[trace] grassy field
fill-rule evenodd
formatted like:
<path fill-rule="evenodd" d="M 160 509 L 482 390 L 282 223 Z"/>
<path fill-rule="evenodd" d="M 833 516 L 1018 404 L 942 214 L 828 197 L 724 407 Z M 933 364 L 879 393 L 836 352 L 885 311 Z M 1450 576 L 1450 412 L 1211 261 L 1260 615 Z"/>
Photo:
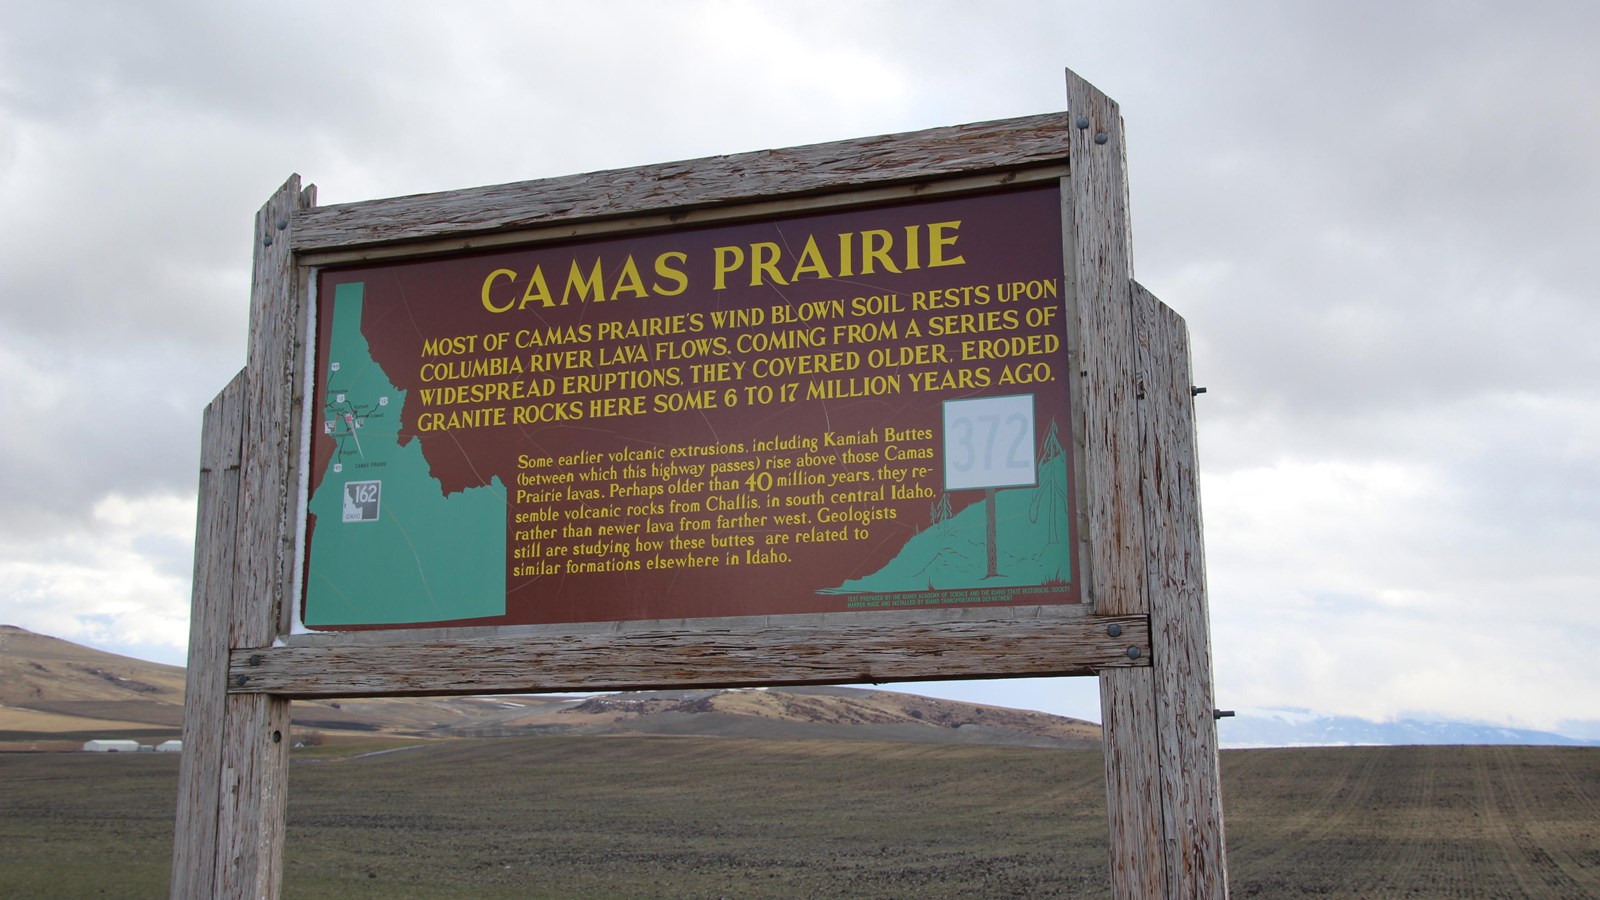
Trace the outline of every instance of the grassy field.
<path fill-rule="evenodd" d="M 1106 832 L 1100 756 L 1091 751 L 843 742 L 775 742 L 658 737 L 454 740 L 380 755 L 296 759 L 291 772 L 284 897 L 993 897 L 1106 896 Z M 1584 748 L 1406 747 L 1232 751 L 1222 755 L 1231 880 L 1236 897 L 1600 897 L 1600 750 Z M 161 897 L 167 887 L 177 760 L 165 754 L 0 754 L 0 897 Z"/>

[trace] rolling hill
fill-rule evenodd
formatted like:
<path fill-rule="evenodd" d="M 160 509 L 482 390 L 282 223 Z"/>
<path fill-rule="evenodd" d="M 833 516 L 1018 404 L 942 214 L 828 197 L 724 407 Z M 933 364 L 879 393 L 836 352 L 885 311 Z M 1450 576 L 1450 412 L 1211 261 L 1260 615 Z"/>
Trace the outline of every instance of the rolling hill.
<path fill-rule="evenodd" d="M 1043 713 L 936 699 L 892 691 L 820 687 L 639 692 L 576 697 L 537 695 L 361 699 L 295 701 L 292 716 L 297 732 L 354 739 L 360 736 L 432 738 L 639 734 L 768 739 L 880 740 L 927 743 L 1048 747 L 1098 747 L 1101 730 L 1097 724 Z M 8 625 L 0 627 L 0 749 L 59 749 L 94 737 L 122 737 L 151 742 L 179 736 L 181 732 L 185 670 L 108 653 Z"/>
<path fill-rule="evenodd" d="M 0 744 L 60 740 L 82 741 L 92 737 L 124 737 L 157 740 L 178 736 L 182 725 L 185 670 L 99 651 L 8 625 L 0 625 Z"/>

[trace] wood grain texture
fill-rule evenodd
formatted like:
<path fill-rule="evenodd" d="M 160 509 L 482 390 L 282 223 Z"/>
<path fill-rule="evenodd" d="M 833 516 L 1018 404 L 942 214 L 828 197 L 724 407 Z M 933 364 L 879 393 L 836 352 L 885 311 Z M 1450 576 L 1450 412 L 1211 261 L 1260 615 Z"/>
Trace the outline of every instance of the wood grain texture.
<path fill-rule="evenodd" d="M 1085 617 L 1053 621 L 1005 619 L 886 628 L 866 623 L 803 627 L 777 620 L 765 628 L 642 631 L 485 637 L 450 640 L 400 641 L 380 645 L 316 645 L 240 650 L 231 654 L 229 693 L 265 692 L 299 698 L 481 693 L 593 691 L 680 687 L 721 687 L 758 684 L 878 683 L 921 679 L 975 677 L 1005 671 L 1020 675 L 1085 675 L 1102 668 L 1149 666 L 1148 621 L 1142 616 L 1113 617 Z M 1139 658 L 1129 658 L 1128 648 L 1139 648 Z M 1111 637 L 1112 624 L 1122 632 Z"/>
<path fill-rule="evenodd" d="M 1065 224 L 1068 321 L 1076 323 L 1077 357 L 1068 360 L 1077 379 L 1073 403 L 1083 422 L 1075 431 L 1081 468 L 1084 552 L 1097 614 L 1144 614 L 1148 608 L 1143 559 L 1143 519 L 1139 507 L 1138 413 L 1135 386 L 1137 360 L 1130 286 L 1132 277 L 1122 119 L 1116 103 L 1071 71 L 1067 75 L 1071 167 Z M 1156 754 L 1156 710 L 1151 678 L 1127 678 L 1106 670 L 1099 674 L 1110 842 L 1110 875 L 1116 897 L 1158 897 L 1165 880 L 1164 833 Z"/>
<path fill-rule="evenodd" d="M 293 438 L 301 414 L 295 391 L 302 378 L 303 325 L 302 298 L 290 246 L 290 227 L 295 211 L 308 207 L 315 197 L 311 190 L 301 191 L 298 175 L 291 177 L 257 214 L 247 366 L 240 505 L 239 509 L 241 541 L 236 558 L 236 584 L 239 592 L 230 631 L 230 647 L 268 646 L 279 632 L 280 604 L 289 594 L 295 529 L 291 523 L 298 486 L 293 476 L 298 448 Z"/>
<path fill-rule="evenodd" d="M 1068 360 L 1078 381 L 1073 400 L 1084 417 L 1080 451 L 1085 510 L 1088 518 L 1086 553 L 1094 607 L 1100 614 L 1142 614 L 1147 609 L 1140 552 L 1142 521 L 1138 508 L 1138 462 L 1136 455 L 1137 414 L 1133 392 L 1135 376 L 1132 311 L 1128 291 L 1131 276 L 1121 115 L 1115 103 L 1069 71 L 1068 92 L 1071 167 L 1065 265 L 1070 286 L 1068 320 L 1076 324 L 1078 357 Z"/>
<path fill-rule="evenodd" d="M 1000 172 L 1002 184 L 1006 170 L 1061 162 L 1067 152 L 1062 113 L 1048 114 L 797 147 L 759 151 L 539 180 L 306 209 L 297 215 L 292 240 L 295 252 L 309 252 L 537 228 L 559 221 L 568 223 L 671 210 L 684 211 L 763 198 L 796 197 L 898 183 L 907 184 L 987 172 Z"/>
<path fill-rule="evenodd" d="M 1161 760 L 1155 735 L 1159 732 L 1153 698 L 1154 667 L 1137 670 L 1104 670 L 1099 673 L 1102 716 L 1102 743 L 1106 781 L 1109 834 L 1110 878 L 1113 896 L 1130 900 L 1179 896 L 1167 892 L 1165 832 L 1160 804 Z"/>
<path fill-rule="evenodd" d="M 1188 333 L 1183 319 L 1139 285 L 1133 285 L 1139 349 L 1140 458 L 1153 649 L 1158 663 L 1154 673 L 1163 814 L 1169 847 L 1167 866 L 1168 897 L 1223 897 L 1228 889 L 1214 709 L 1213 682 Z"/>
<path fill-rule="evenodd" d="M 173 897 L 276 898 L 281 873 L 287 775 L 288 699 L 265 695 L 229 697 L 224 694 L 227 650 L 271 645 L 279 631 L 292 562 L 295 446 L 303 325 L 299 280 L 288 240 L 294 212 L 315 202 L 313 190 L 302 191 L 296 175 L 280 188 L 256 216 L 248 365 L 208 414 L 208 430 L 233 453 L 207 439 L 206 458 L 223 460 L 202 482 L 202 520 L 197 536 L 196 617 L 191 623 L 191 658 L 185 732 L 198 746 L 185 748 L 186 771 L 180 789 L 179 835 L 174 848 Z"/>
<path fill-rule="evenodd" d="M 238 544 L 234 574 L 234 599 L 228 627 L 232 649 L 269 647 L 279 632 L 292 580 L 297 451 L 296 428 L 301 417 L 296 388 L 301 383 L 304 327 L 299 274 L 289 246 L 294 214 L 314 203 L 314 189 L 301 190 L 299 176 L 291 176 L 257 213 L 243 432 Z M 278 697 L 229 698 L 224 711 L 222 761 L 223 786 L 217 858 L 217 896 L 232 898 L 276 897 L 281 873 L 286 807 L 289 700 Z"/>
<path fill-rule="evenodd" d="M 228 620 L 232 607 L 233 550 L 236 544 L 244 380 L 241 372 L 204 411 L 203 425 L 183 736 L 183 752 L 180 759 L 173 863 L 170 896 L 175 899 L 214 896 L 222 752 L 222 729 L 228 649 Z"/>
<path fill-rule="evenodd" d="M 1154 659 L 1148 671 L 1100 671 L 1113 891 L 1120 897 L 1226 897 L 1227 887 L 1214 723 L 1211 717 L 1211 671 L 1197 485 L 1187 335 L 1183 321 L 1133 282 L 1122 121 L 1115 103 L 1069 71 L 1068 104 L 1072 124 L 1068 269 L 1079 330 L 1075 371 L 1081 382 L 1073 400 L 1083 411 L 1080 435 L 1088 549 L 1097 614 L 1150 614 Z"/>
<path fill-rule="evenodd" d="M 215 860 L 215 898 L 277 898 L 280 890 L 287 800 L 287 780 L 290 727 L 290 701 L 263 694 L 226 697 L 221 774 L 222 803 Z"/>
<path fill-rule="evenodd" d="M 1056 182 L 1067 174 L 1065 156 L 1059 160 L 1035 167 L 962 175 L 942 179 L 869 186 L 845 185 L 837 192 L 784 197 L 779 199 L 737 198 L 721 205 L 636 212 L 608 218 L 554 219 L 536 226 L 516 226 L 508 230 L 462 234 L 436 238 L 420 238 L 402 243 L 370 244 L 311 250 L 296 255 L 307 266 L 345 265 L 419 258 L 462 252 L 604 238 L 621 234 L 689 228 L 801 216 L 821 210 L 837 211 L 974 193 L 1005 187 Z"/>

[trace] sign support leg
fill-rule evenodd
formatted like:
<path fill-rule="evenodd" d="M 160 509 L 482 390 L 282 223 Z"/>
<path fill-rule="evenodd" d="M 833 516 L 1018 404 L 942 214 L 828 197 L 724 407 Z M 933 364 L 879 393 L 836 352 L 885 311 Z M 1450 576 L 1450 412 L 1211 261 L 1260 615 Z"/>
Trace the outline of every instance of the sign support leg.
<path fill-rule="evenodd" d="M 239 373 L 204 412 L 198 516 L 183 734 L 170 897 L 177 899 L 215 896 L 225 687 L 227 660 L 227 616 L 231 612 L 233 560 L 236 539 L 242 418 L 243 373 Z"/>
<path fill-rule="evenodd" d="M 314 205 L 314 189 L 301 190 L 298 175 L 289 179 L 257 214 L 249 358 L 245 369 L 207 410 L 202 464 L 200 520 L 187 688 L 184 761 L 181 767 L 171 897 L 272 898 L 279 896 L 286 802 L 290 701 L 264 693 L 226 694 L 228 654 L 233 650 L 267 648 L 286 627 L 291 611 L 284 607 L 292 572 L 297 458 L 293 423 L 298 422 L 304 318 L 289 237 L 294 212 Z"/>
<path fill-rule="evenodd" d="M 1123 123 L 1116 103 L 1071 71 L 1067 71 L 1070 173 L 1063 194 L 1068 316 L 1077 318 L 1076 345 L 1068 359 L 1079 380 L 1072 399 L 1082 412 L 1085 553 L 1094 581 L 1090 588 L 1096 614 L 1150 616 L 1151 667 L 1100 670 L 1113 893 L 1120 897 L 1227 897 L 1227 883 L 1211 680 L 1211 667 L 1187 334 L 1184 321 L 1133 280 Z"/>

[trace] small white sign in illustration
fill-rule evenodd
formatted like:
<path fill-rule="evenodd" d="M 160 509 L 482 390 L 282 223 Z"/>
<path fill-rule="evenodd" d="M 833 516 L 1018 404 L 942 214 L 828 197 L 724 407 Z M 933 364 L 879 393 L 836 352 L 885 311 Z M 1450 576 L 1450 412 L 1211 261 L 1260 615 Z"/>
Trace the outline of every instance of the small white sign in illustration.
<path fill-rule="evenodd" d="M 350 481 L 344 485 L 343 504 L 343 522 L 352 523 L 378 521 L 379 517 L 381 496 L 381 481 Z"/>

